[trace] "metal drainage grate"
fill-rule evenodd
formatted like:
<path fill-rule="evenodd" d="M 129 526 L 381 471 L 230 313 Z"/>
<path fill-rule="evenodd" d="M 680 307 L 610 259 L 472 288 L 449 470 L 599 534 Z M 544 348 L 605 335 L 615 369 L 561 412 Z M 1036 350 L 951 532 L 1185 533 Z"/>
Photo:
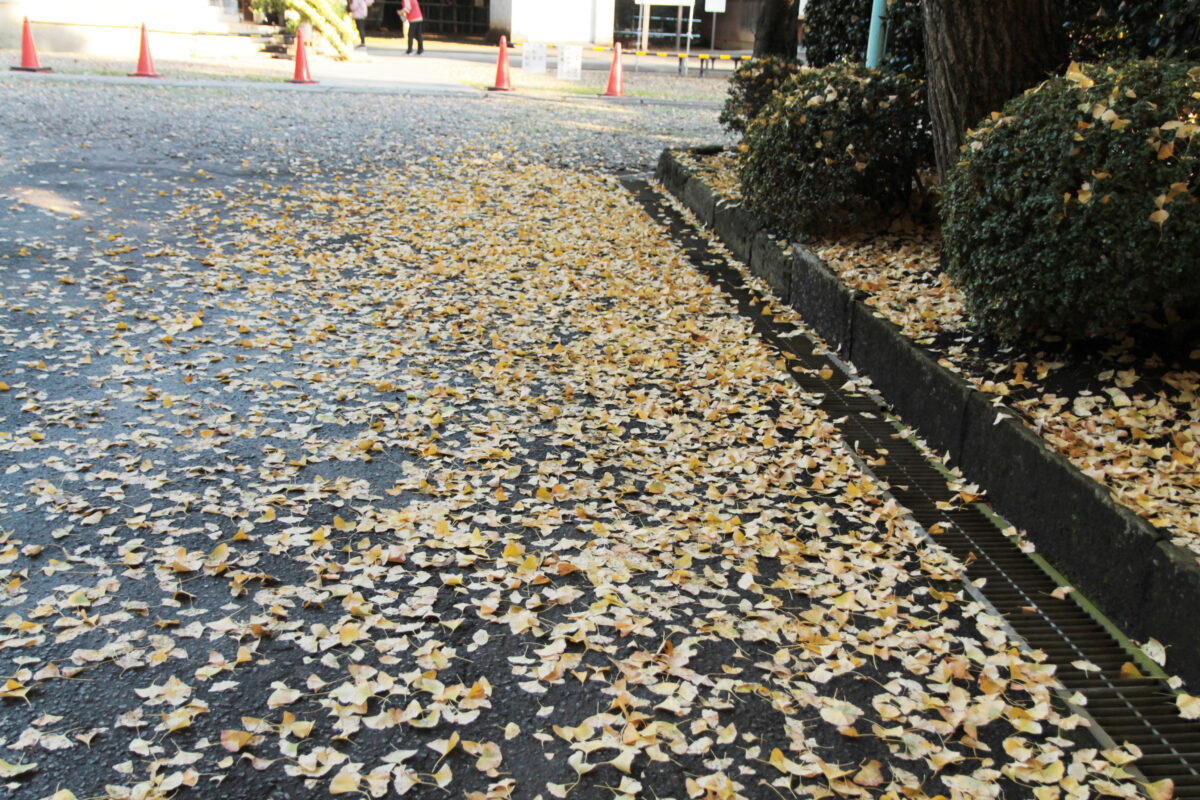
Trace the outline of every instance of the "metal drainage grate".
<path fill-rule="evenodd" d="M 1078 692 L 1088 699 L 1084 709 L 1099 729 L 1091 731 L 1098 740 L 1136 745 L 1144 755 L 1134 765 L 1149 781 L 1174 780 L 1176 800 L 1200 800 L 1200 724 L 1180 718 L 1171 688 L 1159 677 L 1142 677 L 1127 670 L 1140 657 L 1070 595 L 1060 600 L 1050 594 L 1062 584 L 1039 563 L 1024 553 L 978 505 L 938 508 L 938 503 L 953 499 L 944 474 L 901 434 L 872 396 L 840 391 L 848 376 L 832 358 L 816 353 L 809 337 L 796 335 L 793 327 L 764 315 L 757 295 L 693 226 L 644 180 L 625 179 L 624 185 L 653 217 L 662 221 L 697 268 L 731 297 L 765 341 L 795 359 L 789 363 L 793 377 L 804 391 L 824 396 L 821 408 L 829 414 L 842 437 L 870 462 L 872 470 L 927 531 L 937 525 L 936 540 L 968 565 L 967 579 L 987 578 L 982 593 L 1029 646 L 1044 651 L 1069 693 Z M 1086 661 L 1100 669 L 1083 670 L 1073 664 Z M 818 374 L 828 368 L 834 376 L 824 380 Z"/>

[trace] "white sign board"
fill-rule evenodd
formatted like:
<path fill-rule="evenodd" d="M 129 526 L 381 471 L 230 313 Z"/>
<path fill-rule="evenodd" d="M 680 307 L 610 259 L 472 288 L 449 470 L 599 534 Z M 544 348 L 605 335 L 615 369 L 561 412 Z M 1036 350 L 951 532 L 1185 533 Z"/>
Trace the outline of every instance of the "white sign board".
<path fill-rule="evenodd" d="M 547 49 L 545 44 L 524 43 L 523 45 L 522 58 L 522 70 L 527 73 L 545 74 L 547 70 Z"/>
<path fill-rule="evenodd" d="M 557 78 L 565 80 L 582 80 L 582 46 L 576 45 L 558 45 L 557 50 Z"/>
<path fill-rule="evenodd" d="M 705 11 L 709 13 L 726 13 L 726 0 L 705 0 Z"/>

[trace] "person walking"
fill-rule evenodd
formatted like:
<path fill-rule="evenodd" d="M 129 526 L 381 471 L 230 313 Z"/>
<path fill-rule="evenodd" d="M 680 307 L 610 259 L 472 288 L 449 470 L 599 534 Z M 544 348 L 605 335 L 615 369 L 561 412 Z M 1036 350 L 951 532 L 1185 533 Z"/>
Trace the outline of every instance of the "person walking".
<path fill-rule="evenodd" d="M 373 5 L 374 0 L 350 0 L 349 5 L 349 11 L 357 27 L 360 39 L 360 43 L 356 49 L 366 49 L 366 44 L 365 40 L 366 32 L 366 19 L 369 6 Z"/>
<path fill-rule="evenodd" d="M 412 54 L 414 37 L 418 46 L 417 55 L 423 54 L 423 17 L 418 0 L 404 0 L 403 7 L 404 16 L 409 25 L 407 54 Z"/>

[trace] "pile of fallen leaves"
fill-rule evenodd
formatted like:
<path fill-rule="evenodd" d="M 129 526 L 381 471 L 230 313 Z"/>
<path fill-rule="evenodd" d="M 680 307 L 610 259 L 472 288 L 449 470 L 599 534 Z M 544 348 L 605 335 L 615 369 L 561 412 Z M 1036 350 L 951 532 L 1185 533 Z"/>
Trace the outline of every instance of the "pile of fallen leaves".
<path fill-rule="evenodd" d="M 1 499 L 6 719 L 0 775 L 28 796 L 160 799 L 193 789 L 248 797 L 287 793 L 431 796 L 435 788 L 471 797 L 1004 797 L 1169 796 L 1169 782 L 1140 788 L 1126 769 L 1138 752 L 1076 747 L 1070 735 L 1084 721 L 1060 709 L 1054 672 L 961 588 L 961 566 L 905 519 L 905 511 L 859 468 L 849 447 L 737 313 L 612 179 L 554 168 L 459 156 L 340 174 L 178 191 L 172 219 L 149 236 L 136 228 L 91 230 L 85 250 L 36 242 L 3 291 L 3 457 L 8 470 Z"/>
<path fill-rule="evenodd" d="M 910 229 L 903 231 L 826 240 L 816 239 L 805 243 L 851 287 L 865 292 L 865 300 L 919 344 L 933 350 L 942 365 L 959 373 L 983 392 L 994 395 L 998 412 L 1009 408 L 1089 476 L 1106 486 L 1118 500 L 1155 526 L 1169 530 L 1173 541 L 1200 556 L 1200 375 L 1197 350 L 1182 365 L 1143 351 L 1133 336 L 1108 341 L 1098 352 L 1076 356 L 1051 339 L 1040 349 L 997 348 L 980 335 L 966 315 L 963 295 L 939 269 L 940 241 L 935 231 Z M 741 199 L 733 151 L 691 161 L 719 195 L 734 202 Z"/>

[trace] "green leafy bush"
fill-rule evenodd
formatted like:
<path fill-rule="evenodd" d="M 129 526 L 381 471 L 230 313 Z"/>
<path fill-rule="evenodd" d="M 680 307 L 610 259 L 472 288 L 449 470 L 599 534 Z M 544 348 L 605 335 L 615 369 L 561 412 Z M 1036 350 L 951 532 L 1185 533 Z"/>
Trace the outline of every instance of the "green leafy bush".
<path fill-rule="evenodd" d="M 909 202 L 919 185 L 918 172 L 932 161 L 932 147 L 922 83 L 903 76 L 845 63 L 804 70 L 788 80 L 747 127 L 739 160 L 740 178 L 748 207 L 756 213 L 775 218 L 796 231 L 811 232 L 867 223 Z"/>
<path fill-rule="evenodd" d="M 943 233 L 949 273 L 966 291 L 970 312 L 1001 339 L 1012 339 L 1034 331 L 1061 333 L 1077 338 L 1124 326 L 1149 306 L 1186 307 L 1200 300 L 1200 68 L 1176 62 L 1139 61 L 1108 67 L 1097 65 L 1073 66 L 1066 76 L 1053 79 L 1015 99 L 969 135 L 962 162 L 950 174 L 943 192 Z"/>
<path fill-rule="evenodd" d="M 718 121 L 729 131 L 743 132 L 750 121 L 755 117 L 777 89 L 787 80 L 803 69 L 797 61 L 772 57 L 754 60 L 739 68 L 731 78 L 727 97 Z"/>
<path fill-rule="evenodd" d="M 809 0 L 805 12 L 804 41 L 808 63 L 816 68 L 839 61 L 865 62 L 873 0 Z M 919 0 L 888 0 L 886 21 L 886 49 L 881 68 L 923 80 L 925 73 L 923 30 L 923 18 Z"/>
<path fill-rule="evenodd" d="M 1168 57 L 1194 61 L 1200 59 L 1200 0 L 1162 0 L 1152 3 L 1130 0 L 1066 0 L 1064 7 L 1067 29 L 1074 46 L 1073 57 L 1077 60 L 1090 60 L 1120 58 Z"/>
<path fill-rule="evenodd" d="M 1150 55 L 1190 60 L 1200 60 L 1200 0 L 1161 0 L 1153 3 L 1125 1 L 1120 4 L 1118 16 L 1139 48 L 1139 54 Z"/>
<path fill-rule="evenodd" d="M 1065 0 L 1063 4 L 1064 23 L 1071 45 L 1071 59 L 1077 61 L 1091 61 L 1142 57 L 1152 54 L 1137 46 L 1121 19 L 1120 8 L 1123 0 Z"/>

